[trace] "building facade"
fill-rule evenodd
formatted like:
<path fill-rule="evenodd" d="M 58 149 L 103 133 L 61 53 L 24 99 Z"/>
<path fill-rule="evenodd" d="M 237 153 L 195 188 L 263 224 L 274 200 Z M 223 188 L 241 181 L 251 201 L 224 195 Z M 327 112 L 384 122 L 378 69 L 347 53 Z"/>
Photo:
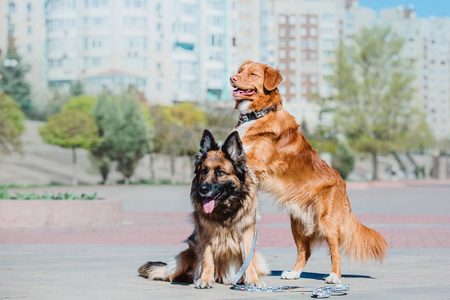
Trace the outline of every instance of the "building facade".
<path fill-rule="evenodd" d="M 8 27 L 15 38 L 20 52 L 32 70 L 28 76 L 34 91 L 51 86 L 65 86 L 77 80 L 82 80 L 88 93 L 100 93 L 104 88 L 117 93 L 131 84 L 143 92 L 151 103 L 166 104 L 187 101 L 199 102 L 210 101 L 232 105 L 228 78 L 245 59 L 259 60 L 259 46 L 250 42 L 260 34 L 258 20 L 250 17 L 242 19 L 242 9 L 249 9 L 251 5 L 269 0 L 248 1 L 244 0 L 103 0 L 30 0 L 26 1 L 10 0 L 0 0 L 0 11 L 4 17 L 0 25 L 0 48 L 6 49 Z M 249 38 L 240 38 L 239 34 L 245 28 L 249 34 Z M 251 51 L 241 51 L 248 45 L 253 46 Z"/>

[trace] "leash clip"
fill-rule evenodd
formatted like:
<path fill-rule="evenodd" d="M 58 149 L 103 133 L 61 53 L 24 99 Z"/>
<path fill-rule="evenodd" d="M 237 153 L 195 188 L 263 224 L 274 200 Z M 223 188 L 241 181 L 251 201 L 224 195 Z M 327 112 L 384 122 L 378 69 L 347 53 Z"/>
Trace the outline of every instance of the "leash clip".
<path fill-rule="evenodd" d="M 313 290 L 312 295 L 312 297 L 317 298 L 330 298 L 332 292 L 340 292 L 349 291 L 349 284 L 333 284 L 335 285 L 319 287 Z"/>

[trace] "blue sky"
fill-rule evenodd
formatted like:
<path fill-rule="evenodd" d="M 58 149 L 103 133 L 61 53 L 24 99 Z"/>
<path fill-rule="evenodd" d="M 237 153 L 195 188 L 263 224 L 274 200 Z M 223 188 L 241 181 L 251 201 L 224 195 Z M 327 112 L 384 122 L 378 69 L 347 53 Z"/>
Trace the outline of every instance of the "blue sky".
<path fill-rule="evenodd" d="M 418 17 L 427 18 L 433 15 L 437 17 L 450 17 L 450 0 L 359 0 L 360 7 L 361 6 L 369 7 L 379 11 L 380 8 L 395 7 L 401 5 L 407 7 L 411 4 L 413 4 Z"/>

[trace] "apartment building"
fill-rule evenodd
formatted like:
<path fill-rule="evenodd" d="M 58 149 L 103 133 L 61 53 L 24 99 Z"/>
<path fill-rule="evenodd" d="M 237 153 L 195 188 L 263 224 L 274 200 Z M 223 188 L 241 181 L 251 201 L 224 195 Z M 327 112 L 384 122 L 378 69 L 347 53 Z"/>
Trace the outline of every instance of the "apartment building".
<path fill-rule="evenodd" d="M 353 41 L 353 37 L 362 28 L 377 25 L 389 25 L 407 42 L 400 56 L 416 60 L 415 67 L 416 80 L 413 85 L 415 89 L 415 100 L 419 101 L 426 114 L 428 122 L 436 138 L 442 139 L 450 137 L 450 32 L 450 18 L 417 18 L 413 8 L 398 7 L 381 10 L 379 17 L 373 9 L 359 6 L 358 0 L 322 0 L 318 1 L 298 0 L 273 0 L 271 10 L 275 21 L 275 64 L 283 74 L 284 79 L 280 87 L 286 108 L 293 114 L 300 123 L 306 122 L 309 128 L 314 128 L 318 123 L 319 106 L 312 101 L 316 97 L 325 99 L 331 96 L 332 92 L 326 78 L 331 72 L 331 68 L 336 60 L 336 51 L 340 39 L 349 46 Z"/>
<path fill-rule="evenodd" d="M 242 17 L 241 10 L 249 8 L 250 1 L 236 0 L 79 0 L 0 0 L 0 10 L 4 17 L 0 25 L 0 48 L 6 48 L 8 28 L 11 28 L 20 52 L 33 71 L 28 76 L 34 91 L 48 86 L 66 86 L 76 80 L 82 80 L 88 93 L 97 93 L 106 88 L 116 93 L 132 84 L 143 92 L 151 103 L 168 104 L 175 102 L 190 101 L 198 102 L 209 101 L 222 102 L 232 106 L 228 79 L 244 59 L 259 60 L 259 52 L 241 50 L 248 42 L 255 50 L 260 47 L 237 36 L 246 27 L 251 39 L 261 31 L 250 31 L 253 27 L 258 28 L 256 19 Z M 253 2 L 266 2 L 270 0 L 258 0 Z"/>
<path fill-rule="evenodd" d="M 16 1 L 6 0 L 0 0 L 0 48 L 2 56 L 6 54 L 8 45 L 8 31 L 15 37 L 15 45 L 20 53 L 22 54 L 23 62 L 31 66 L 31 68 L 26 77 L 35 91 L 43 91 L 46 87 L 46 63 L 45 59 L 46 43 L 46 27 L 44 1 L 42 0 Z"/>
<path fill-rule="evenodd" d="M 416 74 L 416 79 L 414 85 L 416 96 L 426 114 L 428 123 L 436 139 L 450 139 L 450 35 L 449 31 L 450 25 L 450 18 L 430 18 L 426 19 L 418 18 L 412 8 L 398 7 L 396 8 L 384 9 L 380 11 L 380 18 L 381 22 L 390 24 L 394 31 L 404 38 L 406 43 L 401 56 L 416 60 L 414 73 Z"/>
<path fill-rule="evenodd" d="M 325 78 L 331 71 L 331 66 L 335 59 L 335 51 L 340 38 L 344 38 L 346 10 L 346 1 L 325 0 L 321 1 L 293 0 L 273 1 L 273 16 L 275 20 L 275 45 L 274 58 L 275 64 L 281 72 L 284 79 L 279 88 L 284 100 L 284 107 L 293 114 L 300 123 L 306 122 L 311 129 L 318 125 L 320 108 L 318 104 L 312 100 L 318 97 L 328 97 L 331 93 Z"/>

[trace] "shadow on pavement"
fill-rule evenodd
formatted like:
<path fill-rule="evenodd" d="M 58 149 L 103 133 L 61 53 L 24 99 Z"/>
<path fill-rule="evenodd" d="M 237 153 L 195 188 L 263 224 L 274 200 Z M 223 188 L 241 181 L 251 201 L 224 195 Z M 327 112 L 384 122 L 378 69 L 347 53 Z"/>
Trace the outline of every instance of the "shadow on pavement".
<path fill-rule="evenodd" d="M 322 280 L 330 274 L 306 272 L 302 272 L 300 278 Z M 364 275 L 363 275 L 362 275 L 342 274 L 342 278 L 357 278 L 374 279 L 373 277 Z M 272 270 L 270 274 L 270 276 L 281 276 L 281 275 L 283 271 L 276 270 Z"/>

